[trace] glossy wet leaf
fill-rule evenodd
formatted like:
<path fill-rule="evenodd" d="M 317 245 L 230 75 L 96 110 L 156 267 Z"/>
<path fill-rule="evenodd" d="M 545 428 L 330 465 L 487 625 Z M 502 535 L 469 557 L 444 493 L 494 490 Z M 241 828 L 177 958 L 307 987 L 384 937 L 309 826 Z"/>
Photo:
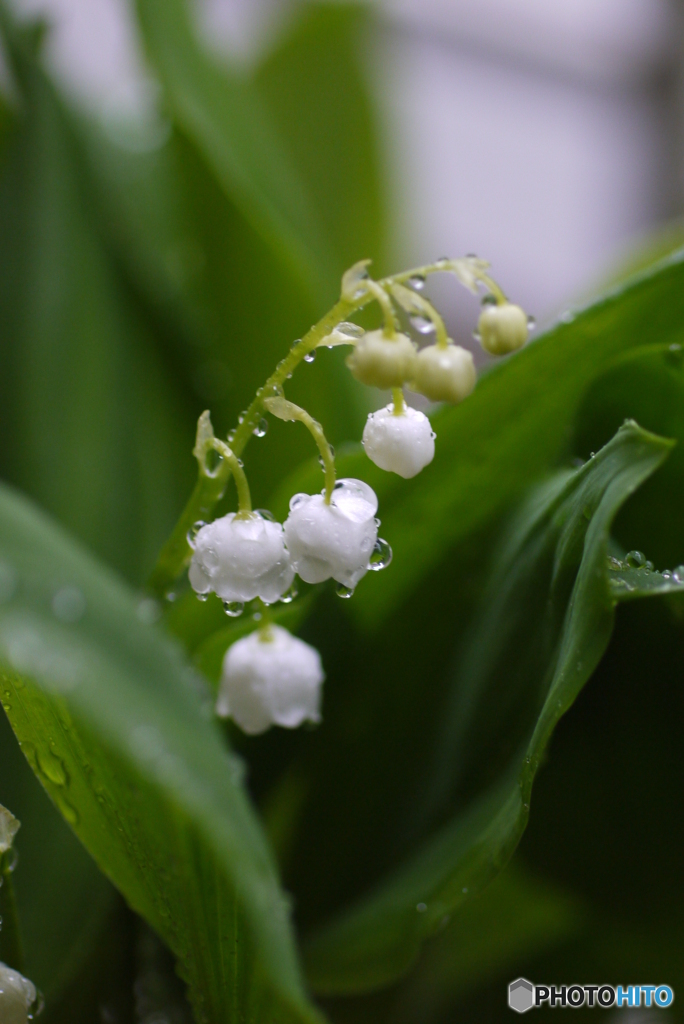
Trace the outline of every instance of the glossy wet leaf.
<path fill-rule="evenodd" d="M 334 274 L 331 256 L 297 172 L 271 124 L 268 112 L 252 85 L 208 53 L 198 41 L 187 0 L 138 0 L 137 9 L 147 51 L 162 81 L 176 121 L 202 153 L 223 187 L 251 226 L 314 294 L 326 290 L 326 275 Z"/>
<path fill-rule="evenodd" d="M 558 719 L 566 712 L 600 660 L 611 634 L 616 600 L 607 581 L 609 529 L 622 503 L 661 465 L 672 445 L 628 422 L 605 448 L 579 470 L 564 472 L 536 491 L 520 514 L 497 557 L 481 611 L 456 674 L 435 756 L 431 784 L 420 803 L 422 824 L 443 821 L 430 840 L 367 897 L 312 937 L 307 946 L 307 965 L 311 981 L 320 992 L 358 992 L 386 985 L 409 967 L 423 941 L 450 915 L 487 885 L 507 862 L 527 823 L 532 785 L 541 757 Z M 483 778 L 478 765 L 489 764 L 488 777 Z"/>
<path fill-rule="evenodd" d="M 212 1024 L 260 1013 L 280 1015 L 284 1021 L 320 1021 L 302 991 L 286 905 L 264 837 L 242 788 L 240 763 L 227 750 L 212 720 L 209 694 L 167 639 L 138 620 L 135 599 L 109 572 L 97 564 L 26 501 L 5 488 L 0 493 L 0 557 L 16 582 L 0 607 L 0 656 L 7 713 L 27 759 L 66 820 L 128 901 L 169 944 L 188 983 L 198 1020 Z"/>
<path fill-rule="evenodd" d="M 162 362 L 143 313 L 123 281 L 97 228 L 94 204 L 78 142 L 67 113 L 36 58 L 28 30 L 18 30 L 4 14 L 4 34 L 18 90 L 18 107 L 6 146 L 0 181 L 0 319 L 3 325 L 0 383 L 2 402 L 2 475 L 24 489 L 102 556 L 133 579 L 140 582 L 174 520 L 192 476 L 190 467 L 175 455 L 191 435 L 183 398 Z"/>

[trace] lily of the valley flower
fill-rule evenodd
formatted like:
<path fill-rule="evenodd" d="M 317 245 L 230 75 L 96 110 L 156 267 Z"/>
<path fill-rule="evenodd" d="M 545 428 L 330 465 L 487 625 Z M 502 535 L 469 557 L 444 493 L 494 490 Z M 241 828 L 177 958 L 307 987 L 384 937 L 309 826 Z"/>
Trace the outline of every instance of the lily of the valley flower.
<path fill-rule="evenodd" d="M 436 344 L 423 348 L 416 357 L 413 387 L 432 401 L 459 403 L 472 392 L 475 386 L 477 377 L 473 358 L 471 352 L 450 342 L 444 346 Z"/>
<path fill-rule="evenodd" d="M 412 377 L 416 355 L 415 346 L 405 334 L 398 333 L 393 337 L 387 337 L 381 329 L 365 333 L 358 342 L 354 350 L 347 358 L 347 365 L 356 379 L 365 384 L 383 389 L 401 386 Z"/>
<path fill-rule="evenodd" d="M 478 323 L 478 332 L 482 346 L 490 354 L 500 356 L 516 351 L 524 345 L 528 337 L 528 316 L 520 306 L 506 302 L 499 304 L 491 304 L 486 306 L 480 315 Z"/>
<path fill-rule="evenodd" d="M 426 415 L 418 410 L 404 405 L 401 412 L 397 415 L 394 404 L 390 405 L 370 414 L 365 425 L 362 442 L 367 455 L 379 468 L 396 473 L 407 479 L 415 476 L 434 458 L 435 448 L 435 434 Z"/>
<path fill-rule="evenodd" d="M 0 963 L 0 1021 L 4 1024 L 26 1024 L 29 1020 L 29 1013 L 36 1001 L 37 995 L 35 985 L 18 972 L 8 967 L 4 963 Z"/>
<path fill-rule="evenodd" d="M 246 516 L 231 513 L 199 529 L 194 539 L 194 551 L 189 572 L 190 583 L 198 594 L 206 594 L 213 591 L 225 602 L 246 602 L 258 597 L 268 604 L 278 600 L 294 581 L 294 571 L 284 542 L 283 527 L 253 512 Z"/>
<path fill-rule="evenodd" d="M 354 479 L 338 480 L 333 493 L 331 503 L 327 505 L 324 495 L 297 494 L 291 499 L 289 515 L 284 525 L 284 533 L 293 566 L 301 578 L 308 583 L 319 583 L 331 578 L 351 591 L 368 570 L 377 539 L 378 525 L 375 515 L 378 505 L 377 497 L 372 489 L 362 481 Z"/>
<path fill-rule="evenodd" d="M 321 683 L 325 680 L 319 653 L 314 648 L 292 635 L 284 628 L 272 625 L 256 631 L 234 643 L 225 654 L 216 711 L 220 717 L 231 717 L 247 734 L 260 734 L 275 724 L 287 728 L 296 728 L 305 721 L 318 722 L 320 718 Z"/>

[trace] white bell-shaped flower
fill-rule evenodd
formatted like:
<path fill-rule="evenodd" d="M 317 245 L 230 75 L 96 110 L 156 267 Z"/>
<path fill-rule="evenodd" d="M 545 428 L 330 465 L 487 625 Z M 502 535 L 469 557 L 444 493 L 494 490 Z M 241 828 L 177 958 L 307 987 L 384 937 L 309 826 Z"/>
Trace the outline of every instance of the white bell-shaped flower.
<path fill-rule="evenodd" d="M 352 590 L 367 571 L 377 538 L 378 522 L 375 518 L 378 502 L 374 491 L 362 481 L 354 479 L 338 480 L 333 492 L 331 504 L 327 504 L 323 495 L 296 494 L 290 501 L 290 513 L 284 525 L 285 538 L 295 570 L 307 583 L 319 583 L 332 578 L 343 586 Z"/>
<path fill-rule="evenodd" d="M 477 377 L 473 357 L 469 351 L 449 341 L 448 346 L 431 345 L 424 348 L 419 352 L 416 361 L 413 387 L 432 401 L 460 402 L 472 392 L 475 386 Z"/>
<path fill-rule="evenodd" d="M 483 309 L 478 322 L 478 331 L 482 347 L 490 354 L 500 356 L 516 351 L 524 345 L 528 337 L 528 318 L 525 312 L 520 306 L 509 303 L 504 303 L 499 305 L 490 304 Z"/>
<path fill-rule="evenodd" d="M 237 641 L 229 648 L 224 658 L 219 694 L 216 707 L 217 714 L 222 717 L 231 717 L 247 734 L 260 734 L 274 724 L 295 729 L 305 721 L 320 722 L 321 685 L 325 678 L 319 653 L 315 648 L 295 637 L 282 627 L 269 626 Z"/>
<path fill-rule="evenodd" d="M 35 986 L 18 972 L 8 967 L 4 963 L 0 963 L 0 1023 L 5 1024 L 27 1024 L 30 1012 L 36 1002 L 37 994 Z"/>
<path fill-rule="evenodd" d="M 206 594 L 212 591 L 225 602 L 246 602 L 258 597 L 267 603 L 273 603 L 290 587 L 294 578 L 294 571 L 285 545 L 282 525 L 254 512 L 244 519 L 233 512 L 201 528 L 193 539 L 194 552 L 189 571 L 190 584 L 198 594 Z"/>
<path fill-rule="evenodd" d="M 402 412 L 397 415 L 394 410 L 395 405 L 391 404 L 369 415 L 363 433 L 362 442 L 367 455 L 379 468 L 396 473 L 406 479 L 412 478 L 433 460 L 435 451 L 435 434 L 426 415 L 417 409 L 404 405 Z"/>
<path fill-rule="evenodd" d="M 381 329 L 365 333 L 358 342 L 353 352 L 346 358 L 347 365 L 356 379 L 365 384 L 383 389 L 401 386 L 412 377 L 416 354 L 415 346 L 406 334 L 399 333 L 393 338 L 387 338 Z"/>

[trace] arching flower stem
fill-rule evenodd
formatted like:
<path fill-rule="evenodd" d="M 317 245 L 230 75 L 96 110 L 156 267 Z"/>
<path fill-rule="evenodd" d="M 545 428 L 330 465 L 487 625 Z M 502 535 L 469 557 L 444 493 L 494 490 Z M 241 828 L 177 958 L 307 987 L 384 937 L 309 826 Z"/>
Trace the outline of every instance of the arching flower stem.
<path fill-rule="evenodd" d="M 305 410 L 281 396 L 276 396 L 264 399 L 264 407 L 275 416 L 286 421 L 299 421 L 305 425 L 314 439 L 319 450 L 323 464 L 325 479 L 325 497 L 326 505 L 330 503 L 336 480 L 336 472 L 333 451 L 325 435 L 322 425 Z"/>
<path fill-rule="evenodd" d="M 366 283 L 367 289 L 373 297 L 378 303 L 382 311 L 384 321 L 383 332 L 384 337 L 390 339 L 395 339 L 397 333 L 394 312 L 390 298 L 384 288 L 378 283 L 369 279 Z"/>
<path fill-rule="evenodd" d="M 343 296 L 291 349 L 256 395 L 235 431 L 229 451 L 239 460 L 262 417 L 266 399 L 279 393 L 284 383 L 304 358 L 316 348 L 341 323 L 374 301 L 382 305 L 386 328 L 388 324 L 386 302 L 393 319 L 390 301 L 386 291 L 394 284 L 410 284 L 411 280 L 439 272 L 453 273 L 464 286 L 476 293 L 478 280 L 482 282 L 500 303 L 507 301 L 505 295 L 485 271 L 488 265 L 485 261 L 466 258 L 462 260 L 445 259 L 398 273 L 377 281 L 359 276 L 356 289 L 343 291 Z M 170 537 L 162 549 L 148 584 L 152 592 L 162 596 L 191 561 L 192 551 L 187 540 L 187 533 L 196 521 L 209 519 L 224 493 L 234 465 L 224 457 L 212 474 L 200 460 L 198 481 L 183 512 Z M 213 438 L 209 415 L 204 413 L 198 425 L 198 446 L 201 423 L 208 423 Z"/>

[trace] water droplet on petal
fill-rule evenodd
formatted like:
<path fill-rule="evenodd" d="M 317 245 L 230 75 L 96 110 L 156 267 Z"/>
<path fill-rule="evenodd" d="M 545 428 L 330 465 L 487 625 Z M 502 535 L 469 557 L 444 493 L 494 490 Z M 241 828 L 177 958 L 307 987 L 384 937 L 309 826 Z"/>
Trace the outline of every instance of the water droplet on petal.
<path fill-rule="evenodd" d="M 338 583 L 336 587 L 336 592 L 337 596 L 344 599 L 348 599 L 352 597 L 354 592 L 354 588 Z"/>
<path fill-rule="evenodd" d="M 373 552 L 370 559 L 369 568 L 372 571 L 379 571 L 387 567 L 391 563 L 393 555 L 391 547 L 385 539 L 378 538 L 374 546 Z"/>
<path fill-rule="evenodd" d="M 241 616 L 244 610 L 244 602 L 228 601 L 223 601 L 223 606 L 225 614 L 235 618 Z"/>
<path fill-rule="evenodd" d="M 527 319 L 527 323 L 528 331 L 533 331 L 536 327 L 536 319 L 533 315 L 528 315 Z"/>
<path fill-rule="evenodd" d="M 197 535 L 203 527 L 207 525 L 204 521 L 196 521 L 187 532 L 186 537 L 188 543 L 191 548 L 195 549 L 195 542 Z"/>
<path fill-rule="evenodd" d="M 257 509 L 256 513 L 259 517 L 263 519 L 271 522 L 275 522 L 275 518 L 273 514 L 269 510 L 263 509 Z"/>
<path fill-rule="evenodd" d="M 294 582 L 281 596 L 279 599 L 281 603 L 288 604 L 295 600 L 298 595 L 298 591 L 297 587 Z"/>
<path fill-rule="evenodd" d="M 254 428 L 253 432 L 254 436 L 260 438 L 266 435 L 268 428 L 268 422 L 266 418 L 262 418 L 259 422 Z"/>
<path fill-rule="evenodd" d="M 45 999 L 41 989 L 36 989 L 36 995 L 33 1002 L 30 1006 L 27 1016 L 27 1020 L 33 1020 L 42 1014 L 45 1006 Z"/>
<path fill-rule="evenodd" d="M 315 359 L 316 355 L 316 351 L 314 351 L 307 353 L 304 357 L 304 361 L 307 363 L 313 363 Z"/>
<path fill-rule="evenodd" d="M 207 601 L 209 596 L 209 592 L 202 593 L 198 592 L 197 591 L 196 596 L 199 601 L 203 603 Z"/>

